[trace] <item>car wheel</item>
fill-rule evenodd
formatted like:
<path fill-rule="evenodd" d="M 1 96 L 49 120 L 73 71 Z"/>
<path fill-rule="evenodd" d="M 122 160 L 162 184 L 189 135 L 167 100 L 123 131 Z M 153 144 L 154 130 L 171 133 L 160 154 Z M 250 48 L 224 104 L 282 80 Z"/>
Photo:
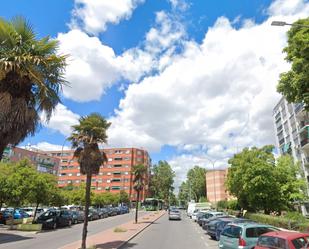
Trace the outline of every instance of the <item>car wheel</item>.
<path fill-rule="evenodd" d="M 56 221 L 55 223 L 54 221 L 52 228 L 55 230 L 57 227 Z"/>
<path fill-rule="evenodd" d="M 211 239 L 216 240 L 216 237 L 215 236 L 211 236 L 210 235 Z"/>

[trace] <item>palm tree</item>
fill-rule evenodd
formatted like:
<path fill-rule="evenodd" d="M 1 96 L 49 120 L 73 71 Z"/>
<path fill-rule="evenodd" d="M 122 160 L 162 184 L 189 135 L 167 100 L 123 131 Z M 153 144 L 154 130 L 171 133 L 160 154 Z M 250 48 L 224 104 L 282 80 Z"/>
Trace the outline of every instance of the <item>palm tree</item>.
<path fill-rule="evenodd" d="M 23 17 L 15 17 L 10 21 L 6 21 L 0 17 L 0 161 L 2 158 L 4 150 L 8 144 L 15 145 L 22 141 L 28 134 L 33 135 L 40 120 L 39 113 L 44 111 L 48 121 L 56 105 L 60 102 L 59 95 L 62 90 L 62 85 L 67 83 L 64 79 L 64 73 L 67 56 L 57 55 L 58 42 L 47 37 L 40 39 L 36 39 L 36 35 L 31 26 Z"/>
<path fill-rule="evenodd" d="M 86 249 L 87 228 L 88 224 L 88 218 L 90 201 L 90 197 L 91 179 L 93 174 L 98 174 L 102 164 L 107 161 L 106 155 L 99 150 L 99 143 L 107 143 L 107 137 L 106 130 L 110 127 L 111 123 L 107 122 L 100 114 L 94 113 L 87 116 L 79 118 L 79 124 L 74 126 L 73 127 L 73 131 L 71 135 L 68 139 L 72 142 L 72 147 L 75 148 L 74 157 L 76 157 L 80 166 L 80 172 L 86 176 L 85 216 L 82 237 L 82 243 L 81 248 Z"/>
<path fill-rule="evenodd" d="M 145 175 L 147 171 L 147 168 L 142 164 L 137 164 L 139 165 L 135 165 L 132 167 L 133 181 L 133 187 L 134 189 L 137 193 L 136 204 L 135 223 L 139 222 L 138 221 L 138 208 L 140 196 L 140 192 L 143 190 L 145 183 Z"/>

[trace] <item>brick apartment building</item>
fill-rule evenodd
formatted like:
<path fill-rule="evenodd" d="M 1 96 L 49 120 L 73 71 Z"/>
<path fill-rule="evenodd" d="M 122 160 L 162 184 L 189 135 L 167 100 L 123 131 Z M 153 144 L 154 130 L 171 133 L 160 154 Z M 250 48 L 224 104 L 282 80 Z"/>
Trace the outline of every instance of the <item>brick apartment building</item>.
<path fill-rule="evenodd" d="M 144 164 L 149 169 L 146 178 L 146 185 L 139 198 L 142 200 L 147 196 L 150 170 L 151 160 L 147 151 L 142 149 L 132 148 L 110 148 L 108 149 L 103 149 L 108 159 L 107 163 L 101 166 L 99 174 L 93 176 L 91 189 L 95 192 L 104 192 L 108 191 L 112 193 L 119 193 L 121 189 L 125 191 L 129 194 L 131 201 L 136 201 L 136 192 L 133 188 L 133 181 L 131 173 L 132 166 L 138 164 Z M 80 174 L 80 169 L 77 160 L 73 158 L 73 150 L 67 150 L 63 151 L 52 151 L 46 152 L 50 156 L 61 159 L 58 175 L 58 187 L 64 187 L 70 184 L 77 186 L 86 181 L 86 177 Z"/>
<path fill-rule="evenodd" d="M 50 156 L 46 154 L 47 153 L 33 148 L 24 149 L 16 147 L 8 147 L 5 149 L 4 156 L 4 160 L 15 162 L 25 158 L 29 159 L 32 164 L 36 167 L 37 171 L 57 175 L 58 169 L 60 164 L 60 160 L 59 158 Z"/>
<path fill-rule="evenodd" d="M 227 178 L 228 169 L 224 169 L 226 170 L 219 170 L 207 171 L 206 176 L 206 180 L 207 198 L 209 201 L 215 203 L 221 200 L 227 200 L 231 199 L 231 197 L 228 193 L 225 186 L 225 182 Z"/>

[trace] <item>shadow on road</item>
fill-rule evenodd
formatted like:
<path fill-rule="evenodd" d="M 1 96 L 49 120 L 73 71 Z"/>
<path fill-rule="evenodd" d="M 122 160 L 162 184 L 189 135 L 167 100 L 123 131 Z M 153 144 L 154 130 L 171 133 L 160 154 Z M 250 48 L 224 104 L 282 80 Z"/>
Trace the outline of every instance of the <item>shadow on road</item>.
<path fill-rule="evenodd" d="M 24 240 L 32 239 L 32 237 L 27 237 L 19 235 L 14 234 L 0 233 L 0 244 L 8 243 L 13 242 Z"/>
<path fill-rule="evenodd" d="M 111 249 L 118 248 L 120 244 L 121 244 L 125 241 L 123 241 L 117 240 L 119 241 L 114 241 L 101 244 L 97 244 L 95 248 L 98 249 Z M 126 244 L 119 248 L 129 247 L 128 248 L 134 247 L 137 244 L 128 242 Z"/>

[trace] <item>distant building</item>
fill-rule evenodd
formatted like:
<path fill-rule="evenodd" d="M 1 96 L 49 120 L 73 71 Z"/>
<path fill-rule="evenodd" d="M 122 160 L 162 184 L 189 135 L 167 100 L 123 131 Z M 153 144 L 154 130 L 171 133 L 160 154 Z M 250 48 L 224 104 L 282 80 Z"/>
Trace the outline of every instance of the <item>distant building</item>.
<path fill-rule="evenodd" d="M 132 166 L 138 164 L 143 164 L 148 168 L 148 172 L 146 175 L 146 185 L 141 194 L 140 199 L 142 200 L 147 197 L 151 162 L 148 152 L 146 150 L 134 148 L 110 148 L 108 149 L 103 149 L 108 159 L 107 163 L 101 166 L 99 174 L 92 177 L 92 184 L 91 189 L 96 192 L 104 192 L 108 191 L 112 193 L 118 193 L 122 190 L 127 191 L 132 202 L 136 200 L 136 192 L 133 188 L 133 177 L 131 173 Z M 66 150 L 64 151 L 49 151 L 48 155 L 61 159 L 60 167 L 58 173 L 58 186 L 62 188 L 70 184 L 77 186 L 86 180 L 85 175 L 81 175 L 79 165 L 76 159 L 73 159 L 73 150 Z"/>
<path fill-rule="evenodd" d="M 275 107 L 273 111 L 273 116 L 274 126 L 276 137 L 276 145 L 280 154 L 280 155 L 289 154 L 295 159 L 293 160 L 300 162 L 305 178 L 307 182 L 308 194 L 309 192 L 309 113 L 305 111 L 302 104 L 298 104 L 288 103 L 286 99 L 282 97 L 278 104 Z"/>
<path fill-rule="evenodd" d="M 223 200 L 227 200 L 231 199 L 226 189 L 225 183 L 227 178 L 228 169 L 224 169 L 226 170 L 217 170 L 207 171 L 206 174 L 206 184 L 207 198 L 209 201 L 214 203 Z"/>
<path fill-rule="evenodd" d="M 26 158 L 29 159 L 32 164 L 36 167 L 37 171 L 57 175 L 58 170 L 60 163 L 60 159 L 58 158 L 47 155 L 45 152 L 33 149 L 29 150 L 16 147 L 11 147 L 13 148 L 8 147 L 5 151 L 4 156 L 4 160 L 9 161 L 16 162 Z"/>

